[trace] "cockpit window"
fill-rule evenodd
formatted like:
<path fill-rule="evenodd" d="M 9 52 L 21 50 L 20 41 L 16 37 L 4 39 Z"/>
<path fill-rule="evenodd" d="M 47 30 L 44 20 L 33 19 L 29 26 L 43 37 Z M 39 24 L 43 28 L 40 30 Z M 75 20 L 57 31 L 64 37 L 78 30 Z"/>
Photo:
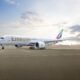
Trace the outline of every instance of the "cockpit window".
<path fill-rule="evenodd" d="M 0 39 L 4 39 L 4 37 L 0 37 Z"/>

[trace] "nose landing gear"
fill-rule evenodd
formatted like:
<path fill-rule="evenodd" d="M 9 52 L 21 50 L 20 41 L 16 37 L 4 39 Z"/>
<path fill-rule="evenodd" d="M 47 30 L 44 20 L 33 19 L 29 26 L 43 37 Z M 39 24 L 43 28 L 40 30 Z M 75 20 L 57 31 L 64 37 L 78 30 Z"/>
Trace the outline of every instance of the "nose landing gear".
<path fill-rule="evenodd" d="M 2 46 L 2 51 L 4 48 L 4 46 Z"/>
<path fill-rule="evenodd" d="M 1 48 L 3 51 L 4 47 L 1 43 Z"/>

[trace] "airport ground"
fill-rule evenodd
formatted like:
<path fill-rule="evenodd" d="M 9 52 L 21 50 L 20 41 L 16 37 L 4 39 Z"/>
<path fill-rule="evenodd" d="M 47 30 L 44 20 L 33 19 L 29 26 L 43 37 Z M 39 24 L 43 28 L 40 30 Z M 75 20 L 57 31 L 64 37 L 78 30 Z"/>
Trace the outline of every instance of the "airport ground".
<path fill-rule="evenodd" d="M 68 46 L 64 48 L 64 46 L 61 47 L 61 48 L 57 46 L 58 47 L 54 47 L 54 49 L 40 50 L 30 50 L 26 48 L 17 48 L 19 49 L 13 48 L 9 48 L 11 47 L 4 49 L 6 50 L 1 50 L 0 48 L 0 80 L 80 80 L 80 51 L 79 47 L 80 49 L 79 45 L 78 48 L 74 49 L 75 48 L 69 48 L 69 46 Z"/>

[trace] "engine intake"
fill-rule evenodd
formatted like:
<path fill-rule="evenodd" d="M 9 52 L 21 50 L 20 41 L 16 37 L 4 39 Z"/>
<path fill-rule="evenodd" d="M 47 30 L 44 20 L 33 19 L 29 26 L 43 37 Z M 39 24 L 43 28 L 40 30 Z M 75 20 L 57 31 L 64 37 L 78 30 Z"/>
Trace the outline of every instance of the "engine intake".
<path fill-rule="evenodd" d="M 45 49 L 45 43 L 43 42 L 36 42 L 35 45 L 36 48 L 39 49 Z"/>

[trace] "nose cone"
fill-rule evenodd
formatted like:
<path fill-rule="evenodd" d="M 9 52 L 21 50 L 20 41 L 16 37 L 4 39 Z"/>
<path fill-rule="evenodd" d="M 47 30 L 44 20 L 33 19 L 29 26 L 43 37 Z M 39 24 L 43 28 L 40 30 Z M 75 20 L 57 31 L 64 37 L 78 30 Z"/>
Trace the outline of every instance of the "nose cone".
<path fill-rule="evenodd" d="M 4 42 L 4 38 L 2 37 L 0 37 L 0 44 L 2 44 Z"/>

